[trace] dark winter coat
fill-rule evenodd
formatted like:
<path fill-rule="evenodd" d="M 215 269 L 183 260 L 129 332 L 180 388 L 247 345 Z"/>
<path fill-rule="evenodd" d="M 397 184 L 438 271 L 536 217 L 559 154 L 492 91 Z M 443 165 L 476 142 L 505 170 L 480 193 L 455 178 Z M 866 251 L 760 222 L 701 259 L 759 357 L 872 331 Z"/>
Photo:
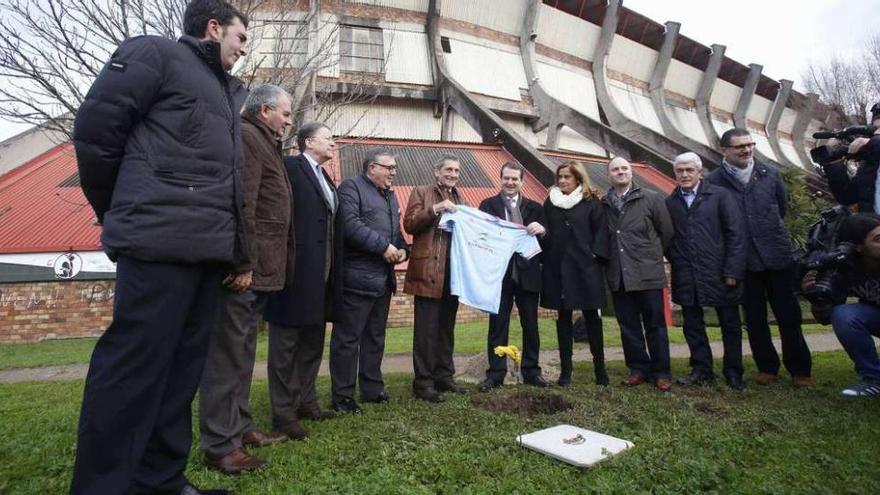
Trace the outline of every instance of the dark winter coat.
<path fill-rule="evenodd" d="M 736 202 L 727 190 L 703 181 L 699 185 L 691 207 L 687 207 L 679 187 L 665 200 L 675 229 L 675 235 L 665 255 L 672 265 L 672 300 L 683 306 L 726 306 L 740 303 L 745 272 L 746 250 L 744 227 Z M 724 285 L 724 278 L 732 278 L 738 281 L 736 287 Z"/>
<path fill-rule="evenodd" d="M 542 280 L 541 269 L 541 254 L 530 259 L 526 259 L 515 252 L 508 265 L 505 275 L 505 281 L 511 277 L 512 267 L 516 264 L 519 286 L 525 291 L 537 293 L 541 291 Z M 533 222 L 537 222 L 546 228 L 544 210 L 540 204 L 527 198 L 520 194 L 518 205 L 523 221 L 523 225 L 528 225 Z M 506 219 L 506 206 L 503 197 L 499 194 L 483 200 L 479 206 L 480 210 L 502 219 Z"/>
<path fill-rule="evenodd" d="M 568 210 L 553 205 L 548 198 L 544 204 L 547 234 L 539 240 L 542 246 L 543 278 L 541 306 L 552 309 L 598 309 L 605 306 L 605 289 L 602 264 L 609 258 L 605 212 L 599 199 L 583 200 Z"/>
<path fill-rule="evenodd" d="M 451 233 L 437 228 L 440 216 L 434 214 L 432 210 L 433 205 L 447 199 L 451 200 L 454 204 L 464 204 L 455 188 L 447 192 L 442 190 L 437 184 L 422 186 L 412 189 L 404 217 L 404 228 L 413 238 L 411 251 L 404 286 L 405 293 L 422 297 L 438 299 L 443 296 L 443 292 L 451 237 Z"/>
<path fill-rule="evenodd" d="M 823 169 L 831 192 L 837 202 L 846 205 L 857 204 L 859 212 L 874 213 L 874 207 L 877 172 L 880 165 L 880 136 L 873 136 L 860 152 L 864 157 L 853 177 L 849 177 L 845 160 L 841 160 L 824 165 Z"/>
<path fill-rule="evenodd" d="M 177 42 L 156 36 L 141 36 L 122 42 L 94 82 L 77 114 L 74 126 L 74 140 L 82 188 L 103 227 L 102 244 L 111 260 L 120 254 L 147 261 L 190 263 L 215 262 L 240 263 L 245 260 L 247 246 L 240 219 L 244 200 L 242 188 L 243 153 L 241 144 L 239 111 L 246 93 L 242 83 L 224 72 L 219 59 L 220 44 L 184 36 Z"/>
<path fill-rule="evenodd" d="M 606 273 L 609 286 L 612 291 L 635 291 L 661 289 L 666 286 L 666 280 L 663 253 L 671 241 L 674 233 L 669 214 L 662 198 L 656 193 L 641 188 L 634 184 L 624 200 L 622 209 L 619 213 L 612 207 L 607 197 L 602 200 L 607 216 L 608 233 L 610 241 L 610 258 Z"/>
<path fill-rule="evenodd" d="M 782 178 L 777 171 L 761 163 L 755 162 L 752 176 L 745 186 L 720 167 L 709 174 L 705 181 L 725 188 L 732 193 L 739 207 L 739 213 L 745 224 L 747 251 L 747 271 L 761 271 L 769 269 L 784 269 L 790 267 L 793 262 L 792 246 L 789 233 L 783 222 L 787 207 L 787 195 Z"/>
<path fill-rule="evenodd" d="M 290 227 L 292 193 L 289 180 L 282 160 L 281 143 L 265 125 L 257 119 L 242 117 L 242 139 L 245 156 L 244 183 L 245 201 L 243 213 L 244 231 L 250 240 L 247 261 L 236 268 L 237 273 L 253 270 L 253 291 L 276 291 L 283 288 L 286 278 L 293 276 L 295 253 L 295 234 Z"/>
<path fill-rule="evenodd" d="M 400 227 L 400 209 L 393 190 L 379 189 L 364 174 L 345 180 L 339 187 L 340 212 L 345 231 L 345 264 L 344 287 L 347 291 L 371 297 L 380 297 L 389 291 L 396 292 L 396 278 L 394 272 L 394 265 L 384 261 L 383 254 L 391 243 L 397 248 L 406 249 L 406 244 L 402 237 Z"/>
<path fill-rule="evenodd" d="M 288 280 L 284 289 L 270 295 L 264 315 L 265 321 L 283 326 L 319 325 L 338 318 L 337 306 L 341 310 L 344 270 L 343 263 L 344 227 L 339 210 L 333 216 L 318 180 L 306 157 L 302 155 L 284 157 L 284 163 L 293 190 L 292 217 L 292 227 L 295 233 L 295 263 L 293 280 Z M 325 281 L 328 258 L 328 223 L 333 220 L 331 255 L 330 277 Z M 335 187 L 329 175 L 322 169 L 326 181 L 335 192 Z"/>

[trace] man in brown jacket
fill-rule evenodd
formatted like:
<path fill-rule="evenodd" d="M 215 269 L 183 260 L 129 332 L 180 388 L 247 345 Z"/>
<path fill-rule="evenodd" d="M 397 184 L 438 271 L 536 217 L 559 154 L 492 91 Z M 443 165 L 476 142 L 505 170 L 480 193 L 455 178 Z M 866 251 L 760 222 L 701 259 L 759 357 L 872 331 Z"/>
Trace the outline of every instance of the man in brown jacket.
<path fill-rule="evenodd" d="M 416 397 L 431 402 L 441 402 L 445 399 L 441 392 L 465 393 L 467 389 L 453 382 L 454 366 L 452 357 L 454 346 L 454 329 L 459 299 L 450 293 L 448 261 L 452 235 L 435 227 L 444 211 L 454 211 L 455 205 L 463 203 L 455 186 L 459 180 L 460 166 L 458 158 L 444 155 L 434 166 L 435 184 L 415 188 L 410 195 L 404 218 L 404 229 L 414 238 L 403 291 L 414 296 L 414 309 L 413 361 L 415 377 L 413 383 L 413 392 Z"/>
<path fill-rule="evenodd" d="M 289 95 L 278 86 L 264 85 L 253 90 L 245 102 L 242 114 L 242 138 L 244 150 L 244 200 L 243 225 L 249 248 L 246 263 L 236 267 L 226 278 L 221 311 L 217 327 L 213 333 L 200 386 L 200 418 L 201 444 L 207 466 L 229 474 L 265 467 L 266 462 L 247 453 L 244 446 L 262 446 L 286 440 L 287 436 L 281 433 L 265 433 L 255 429 L 249 407 L 249 394 L 255 357 L 256 336 L 260 317 L 266 304 L 268 293 L 282 289 L 292 267 L 293 231 L 290 227 L 291 203 L 291 188 L 282 160 L 281 140 L 287 127 L 291 124 L 291 104 Z"/>

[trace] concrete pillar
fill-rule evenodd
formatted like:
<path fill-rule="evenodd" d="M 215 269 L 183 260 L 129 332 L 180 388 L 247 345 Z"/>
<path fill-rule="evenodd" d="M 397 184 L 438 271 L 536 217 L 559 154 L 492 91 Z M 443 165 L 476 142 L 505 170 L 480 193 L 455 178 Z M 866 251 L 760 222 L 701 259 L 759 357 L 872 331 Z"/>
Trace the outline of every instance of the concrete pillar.
<path fill-rule="evenodd" d="M 680 27 L 680 23 L 670 21 L 665 24 L 666 30 L 663 41 L 649 84 L 649 92 L 652 104 L 665 134 L 670 138 L 678 140 L 685 137 L 673 124 L 666 113 L 665 94 L 665 81 L 676 44 Z"/>
<path fill-rule="evenodd" d="M 787 157 L 782 149 L 779 139 L 778 130 L 779 124 L 792 90 L 793 82 L 789 80 L 782 79 L 772 108 L 765 127 L 770 145 L 776 155 L 778 161 L 787 166 L 799 166 Z"/>
<path fill-rule="evenodd" d="M 792 132 L 794 147 L 806 170 L 814 170 L 814 165 L 806 149 L 805 136 L 810 122 L 812 118 L 812 114 L 819 98 L 817 94 L 808 92 L 806 101 L 803 107 L 799 110 L 795 121 L 793 125 Z"/>
<path fill-rule="evenodd" d="M 733 116 L 734 124 L 737 128 L 747 129 L 747 111 L 754 95 L 761 76 L 763 67 L 758 64 L 749 64 L 749 72 L 745 81 Z"/>
<path fill-rule="evenodd" d="M 599 36 L 594 52 L 592 69 L 595 88 L 598 101 L 611 127 L 620 129 L 623 133 L 628 135 L 632 132 L 638 133 L 638 129 L 634 129 L 630 121 L 615 105 L 608 86 L 607 75 L 607 61 L 614 39 L 619 20 L 619 13 L 622 0 L 609 0 Z"/>
<path fill-rule="evenodd" d="M 697 112 L 700 121 L 709 143 L 716 148 L 719 146 L 719 136 L 712 122 L 710 106 L 710 100 L 721 66 L 726 48 L 724 45 L 714 44 L 711 46 L 712 52 L 706 69 L 704 72 L 695 100 Z"/>

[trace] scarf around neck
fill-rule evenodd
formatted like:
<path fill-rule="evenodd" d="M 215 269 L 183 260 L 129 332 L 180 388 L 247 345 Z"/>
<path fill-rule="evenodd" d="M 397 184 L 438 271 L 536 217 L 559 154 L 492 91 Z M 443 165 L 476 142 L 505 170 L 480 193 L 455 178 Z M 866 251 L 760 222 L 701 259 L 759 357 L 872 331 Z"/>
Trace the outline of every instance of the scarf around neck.
<path fill-rule="evenodd" d="M 732 176 L 742 184 L 745 185 L 749 183 L 754 167 L 754 160 L 750 161 L 748 165 L 744 168 L 740 168 L 729 164 L 726 160 L 722 160 L 722 165 L 726 172 Z"/>
<path fill-rule="evenodd" d="M 560 190 L 558 186 L 551 186 L 549 194 L 549 199 L 554 206 L 564 209 L 570 209 L 583 200 L 583 195 L 582 188 L 579 184 L 570 194 L 565 194 Z"/>

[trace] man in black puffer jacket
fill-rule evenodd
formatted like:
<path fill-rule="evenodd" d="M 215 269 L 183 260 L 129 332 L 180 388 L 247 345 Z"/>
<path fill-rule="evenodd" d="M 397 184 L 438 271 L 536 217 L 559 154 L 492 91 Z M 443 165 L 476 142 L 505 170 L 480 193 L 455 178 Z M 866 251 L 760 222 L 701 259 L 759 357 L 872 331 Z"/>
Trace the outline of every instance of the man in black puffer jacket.
<path fill-rule="evenodd" d="M 776 381 L 781 362 L 772 342 L 767 315 L 768 300 L 778 323 L 782 344 L 783 361 L 797 387 L 812 387 L 810 352 L 801 330 L 802 314 L 795 292 L 795 267 L 789 233 L 783 222 L 788 203 L 787 195 L 782 178 L 776 170 L 754 160 L 754 141 L 747 130 L 731 129 L 722 134 L 720 142 L 723 155 L 722 165 L 706 177 L 706 182 L 725 188 L 733 194 L 744 222 L 746 237 L 746 274 L 744 288 L 744 305 L 749 341 L 759 373 L 756 380 L 759 384 L 765 385 Z"/>
<path fill-rule="evenodd" d="M 345 234 L 345 269 L 342 308 L 339 319 L 333 326 L 330 348 L 330 368 L 333 408 L 338 412 L 361 412 L 354 397 L 356 381 L 359 381 L 361 401 L 369 402 L 386 402 L 390 397 L 385 389 L 381 368 L 384 351 L 385 330 L 392 294 L 397 290 L 394 266 L 408 258 L 406 247 L 400 231 L 400 209 L 395 194 L 391 189 L 397 168 L 394 153 L 388 150 L 375 150 L 363 161 L 363 173 L 344 181 L 338 189 L 340 208 Z"/>
<path fill-rule="evenodd" d="M 74 126 L 74 141 L 83 191 L 103 226 L 102 243 L 109 257 L 118 263 L 113 321 L 96 345 L 86 381 L 77 441 L 77 452 L 71 492 L 77 494 L 142 493 L 198 493 L 183 477 L 191 441 L 191 404 L 202 372 L 222 283 L 234 290 L 245 290 L 250 277 L 224 275 L 233 263 L 242 263 L 247 251 L 239 220 L 242 207 L 242 154 L 239 110 L 246 94 L 241 82 L 227 74 L 243 53 L 248 18 L 223 0 L 191 0 L 184 13 L 184 35 L 177 42 L 149 35 L 130 39 L 119 46 L 93 84 L 77 114 Z"/>

